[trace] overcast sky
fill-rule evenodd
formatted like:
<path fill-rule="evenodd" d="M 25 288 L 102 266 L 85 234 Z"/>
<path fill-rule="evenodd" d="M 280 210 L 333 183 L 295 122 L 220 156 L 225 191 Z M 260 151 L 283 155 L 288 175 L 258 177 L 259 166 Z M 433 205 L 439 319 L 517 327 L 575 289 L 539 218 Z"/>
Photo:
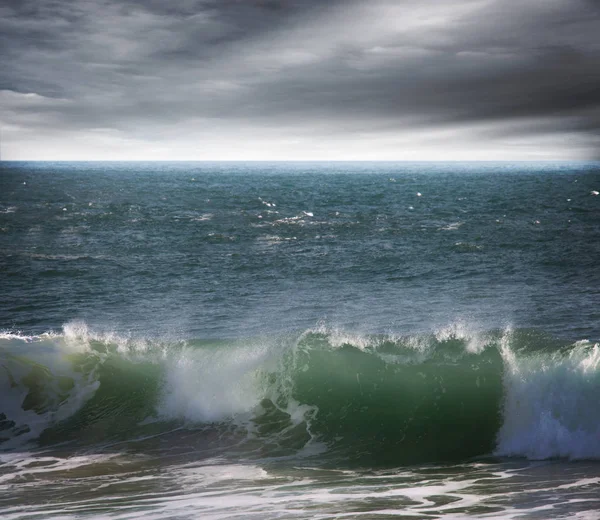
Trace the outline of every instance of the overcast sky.
<path fill-rule="evenodd" d="M 197 160 L 446 160 L 583 159 L 600 158 L 600 0 L 179 0 L 0 0 L 0 119 L 3 159 L 118 160 L 124 159 Z"/>

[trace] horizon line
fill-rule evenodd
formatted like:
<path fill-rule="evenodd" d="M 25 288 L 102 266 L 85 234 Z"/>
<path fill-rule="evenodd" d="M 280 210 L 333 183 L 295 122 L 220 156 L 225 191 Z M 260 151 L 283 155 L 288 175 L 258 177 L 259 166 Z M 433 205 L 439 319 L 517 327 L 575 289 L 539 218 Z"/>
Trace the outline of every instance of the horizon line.
<path fill-rule="evenodd" d="M 220 159 L 0 159 L 0 164 L 13 163 L 408 163 L 422 163 L 435 164 L 458 163 L 600 163 L 600 159 L 477 159 L 473 160 L 467 159 L 449 159 L 445 160 L 435 159 L 352 159 L 345 160 L 341 159 Z"/>

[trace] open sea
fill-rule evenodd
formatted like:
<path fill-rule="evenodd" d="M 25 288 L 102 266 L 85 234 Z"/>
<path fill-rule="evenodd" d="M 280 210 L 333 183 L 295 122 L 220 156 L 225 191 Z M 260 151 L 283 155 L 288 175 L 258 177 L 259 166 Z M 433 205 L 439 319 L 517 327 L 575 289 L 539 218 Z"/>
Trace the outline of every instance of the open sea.
<path fill-rule="evenodd" d="M 600 163 L 53 163 L 1 162 L 0 167 L 0 517 L 4 519 L 319 519 L 600 518 Z"/>

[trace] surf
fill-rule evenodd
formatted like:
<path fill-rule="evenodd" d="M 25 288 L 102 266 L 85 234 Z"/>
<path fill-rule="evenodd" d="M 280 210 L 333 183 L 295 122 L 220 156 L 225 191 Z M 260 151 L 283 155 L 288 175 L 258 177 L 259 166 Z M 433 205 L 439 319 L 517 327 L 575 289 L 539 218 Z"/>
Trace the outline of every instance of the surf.
<path fill-rule="evenodd" d="M 484 456 L 503 457 L 599 459 L 600 416 L 594 402 L 600 388 L 600 346 L 586 341 L 569 343 L 532 329 L 478 331 L 461 322 L 424 334 L 363 334 L 321 325 L 304 331 L 234 340 L 193 338 L 189 339 L 124 337 L 114 333 L 95 331 L 83 322 L 70 322 L 61 331 L 35 335 L 7 332 L 0 335 L 0 450 L 11 451 L 67 444 L 87 450 L 107 450 L 116 443 L 126 443 L 134 449 L 147 449 L 145 439 L 168 436 L 172 445 L 210 450 L 211 454 L 247 459 L 270 457 L 317 457 L 335 463 L 381 466 L 416 463 L 461 461 Z"/>

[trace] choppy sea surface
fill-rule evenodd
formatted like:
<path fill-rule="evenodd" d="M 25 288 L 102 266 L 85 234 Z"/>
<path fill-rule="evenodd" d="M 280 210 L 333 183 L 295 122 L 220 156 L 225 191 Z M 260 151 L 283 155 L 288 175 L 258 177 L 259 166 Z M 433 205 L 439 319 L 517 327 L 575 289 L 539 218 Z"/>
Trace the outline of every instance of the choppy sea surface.
<path fill-rule="evenodd" d="M 600 518 L 600 163 L 50 163 L 0 162 L 0 517 L 6 520 L 60 518 L 162 519 L 273 518 Z"/>

